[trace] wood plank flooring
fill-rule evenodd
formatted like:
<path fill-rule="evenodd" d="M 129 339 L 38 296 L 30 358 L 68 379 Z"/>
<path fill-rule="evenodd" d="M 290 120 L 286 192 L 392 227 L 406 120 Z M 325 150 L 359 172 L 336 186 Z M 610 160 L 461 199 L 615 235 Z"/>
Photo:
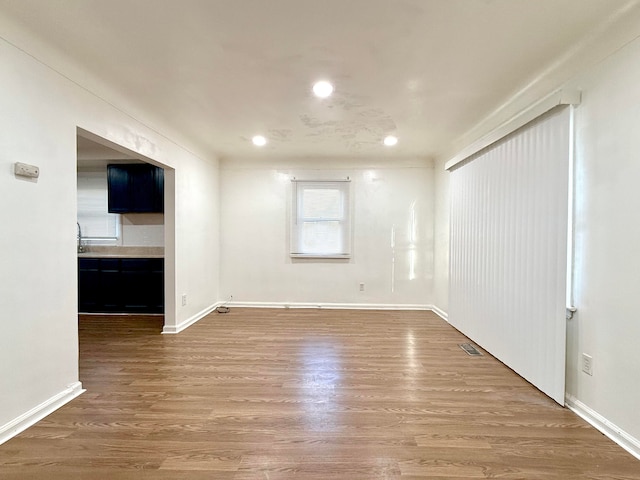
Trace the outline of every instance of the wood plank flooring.
<path fill-rule="evenodd" d="M 233 308 L 229 314 L 212 314 L 178 335 L 161 335 L 162 321 L 159 317 L 115 317 L 83 316 L 80 320 L 80 378 L 87 392 L 0 447 L 0 479 L 214 479 L 218 480 L 447 479 L 499 478 L 506 479 L 640 479 L 640 462 L 570 412 L 562 408 L 490 356 L 470 357 L 457 346 L 469 340 L 430 312 L 307 310 L 270 310 Z"/>

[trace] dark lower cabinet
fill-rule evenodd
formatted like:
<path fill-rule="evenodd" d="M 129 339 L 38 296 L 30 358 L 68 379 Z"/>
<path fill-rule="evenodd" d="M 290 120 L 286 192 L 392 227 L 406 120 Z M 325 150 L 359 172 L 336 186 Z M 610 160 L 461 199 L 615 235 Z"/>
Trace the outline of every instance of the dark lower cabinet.
<path fill-rule="evenodd" d="M 97 259 L 100 265 L 99 272 L 99 280 L 97 296 L 100 300 L 99 309 L 93 311 L 114 312 L 122 311 L 121 292 L 120 269 L 120 259 L 108 259 Z"/>
<path fill-rule="evenodd" d="M 102 302 L 100 297 L 100 260 L 87 258 L 85 259 L 79 259 L 78 292 L 80 311 L 89 312 L 95 312 L 100 307 Z"/>
<path fill-rule="evenodd" d="M 78 258 L 79 270 L 79 311 L 83 313 L 164 313 L 164 259 L 160 258 Z"/>

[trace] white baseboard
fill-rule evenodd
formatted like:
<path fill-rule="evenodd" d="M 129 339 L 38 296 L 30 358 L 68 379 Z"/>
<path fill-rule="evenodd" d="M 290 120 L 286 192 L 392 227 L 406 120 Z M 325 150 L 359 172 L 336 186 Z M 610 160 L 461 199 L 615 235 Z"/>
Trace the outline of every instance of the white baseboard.
<path fill-rule="evenodd" d="M 61 392 L 53 396 L 44 402 L 25 413 L 15 419 L 0 427 L 0 445 L 14 437 L 39 421 L 51 413 L 72 400 L 84 392 L 81 382 L 74 382 Z"/>
<path fill-rule="evenodd" d="M 224 304 L 229 307 L 264 308 L 321 309 L 342 309 L 365 310 L 431 310 L 434 308 L 430 305 L 420 304 L 367 304 L 345 303 L 312 303 L 294 302 L 290 303 L 272 302 L 229 302 Z"/>
<path fill-rule="evenodd" d="M 623 430 L 586 405 L 570 394 L 566 394 L 565 398 L 566 406 L 575 413 L 613 441 L 619 445 L 636 458 L 640 460 L 640 440 L 634 437 Z"/>
<path fill-rule="evenodd" d="M 431 306 L 431 311 L 432 311 L 444 320 L 448 322 L 448 313 L 438 307 L 434 305 Z"/>
<path fill-rule="evenodd" d="M 215 310 L 219 306 L 223 305 L 231 307 L 262 308 L 309 308 L 332 309 L 384 310 L 434 310 L 435 306 L 422 304 L 363 304 L 341 303 L 304 303 L 298 302 L 290 303 L 268 302 L 217 302 L 201 311 L 175 326 L 165 325 L 162 332 L 164 334 L 177 334 L 184 330 Z"/>
<path fill-rule="evenodd" d="M 224 302 L 217 302 L 204 309 L 175 326 L 167 325 L 163 326 L 162 334 L 177 334 L 184 330 L 198 321 L 213 311 Z"/>
<path fill-rule="evenodd" d="M 175 326 L 164 326 L 161 334 L 178 334 L 204 317 L 212 312 L 218 307 L 222 305 L 230 307 L 259 308 L 273 308 L 328 309 L 376 310 L 419 310 L 432 311 L 445 320 L 447 320 L 447 314 L 436 306 L 427 304 L 367 304 L 345 303 L 311 303 L 295 302 L 291 303 L 271 302 L 239 302 L 218 302 L 206 308 Z"/>

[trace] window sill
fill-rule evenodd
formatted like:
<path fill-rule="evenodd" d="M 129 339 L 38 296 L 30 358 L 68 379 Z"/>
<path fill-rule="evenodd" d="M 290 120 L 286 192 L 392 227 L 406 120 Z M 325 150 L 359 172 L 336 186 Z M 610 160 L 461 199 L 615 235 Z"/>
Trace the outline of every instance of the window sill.
<path fill-rule="evenodd" d="M 82 246 L 118 246 L 120 243 L 120 239 L 112 237 L 82 237 L 81 242 Z"/>
<path fill-rule="evenodd" d="M 352 255 L 348 254 L 306 254 L 290 253 L 290 258 L 303 259 L 350 259 Z"/>

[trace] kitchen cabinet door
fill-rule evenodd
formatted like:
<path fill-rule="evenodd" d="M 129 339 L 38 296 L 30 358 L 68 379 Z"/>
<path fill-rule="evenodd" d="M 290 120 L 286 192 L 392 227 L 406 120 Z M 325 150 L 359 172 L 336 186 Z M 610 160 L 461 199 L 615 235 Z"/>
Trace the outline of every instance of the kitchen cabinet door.
<path fill-rule="evenodd" d="M 101 299 L 100 311 L 116 313 L 123 311 L 121 275 L 120 259 L 113 259 L 100 259 L 100 290 L 99 294 Z"/>
<path fill-rule="evenodd" d="M 154 313 L 164 313 L 164 259 L 149 259 L 151 260 L 149 282 L 150 287 L 149 308 Z"/>
<path fill-rule="evenodd" d="M 82 258 L 78 260 L 79 267 L 78 280 L 78 307 L 80 312 L 86 312 L 97 311 L 101 303 L 99 283 L 100 285 L 100 272 L 98 259 L 86 259 Z"/>
<path fill-rule="evenodd" d="M 79 258 L 79 272 L 78 307 L 80 312 L 87 313 L 164 313 L 164 259 L 160 258 Z"/>
<path fill-rule="evenodd" d="M 122 299 L 124 308 L 126 312 L 143 312 L 147 310 L 150 302 L 150 294 L 149 277 L 150 273 L 149 266 L 149 259 L 122 259 L 121 279 L 122 283 Z"/>
<path fill-rule="evenodd" d="M 164 171 L 160 168 L 146 164 L 109 164 L 108 169 L 108 212 L 113 213 L 161 213 L 164 209 Z"/>

